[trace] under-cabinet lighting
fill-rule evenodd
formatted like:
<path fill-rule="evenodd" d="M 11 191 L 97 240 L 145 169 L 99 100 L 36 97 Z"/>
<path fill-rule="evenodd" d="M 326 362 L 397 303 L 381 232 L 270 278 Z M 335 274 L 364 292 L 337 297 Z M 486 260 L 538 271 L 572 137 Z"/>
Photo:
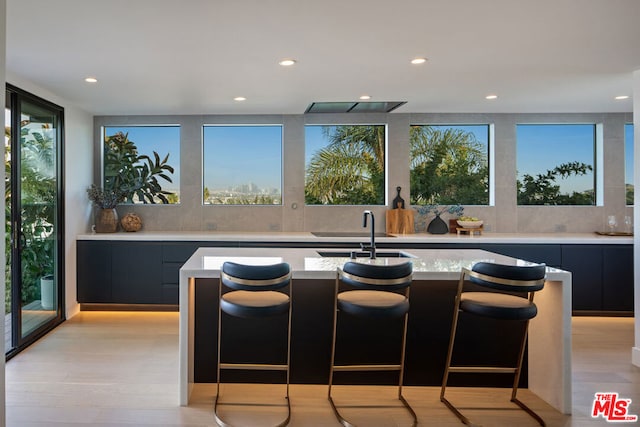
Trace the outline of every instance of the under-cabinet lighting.
<path fill-rule="evenodd" d="M 411 60 L 411 63 L 415 65 L 422 64 L 424 64 L 427 60 L 427 59 L 422 57 L 418 57 Z"/>
<path fill-rule="evenodd" d="M 97 83 L 97 79 L 94 77 L 86 77 L 85 80 L 85 82 L 92 83 Z"/>

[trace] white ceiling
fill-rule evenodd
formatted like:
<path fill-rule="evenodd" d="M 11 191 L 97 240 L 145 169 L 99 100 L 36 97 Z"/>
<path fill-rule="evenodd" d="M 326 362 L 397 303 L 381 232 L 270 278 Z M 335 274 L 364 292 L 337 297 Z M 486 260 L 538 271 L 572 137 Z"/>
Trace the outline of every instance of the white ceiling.
<path fill-rule="evenodd" d="M 361 94 L 370 94 L 373 101 L 408 101 L 397 112 L 631 112 L 632 100 L 614 101 L 616 95 L 632 95 L 632 72 L 640 69 L 640 0 L 626 0 L 240 0 L 7 0 L 7 71 L 52 92 L 95 115 L 146 114 L 301 114 L 313 101 L 357 101 Z M 277 61 L 286 57 L 298 60 L 294 67 L 282 68 Z M 419 67 L 408 63 L 415 56 L 426 56 L 429 62 Z M 86 76 L 98 77 L 97 85 L 83 82 Z M 498 94 L 497 101 L 484 100 L 486 94 Z M 238 95 L 248 99 L 240 103 L 232 99 Z"/>

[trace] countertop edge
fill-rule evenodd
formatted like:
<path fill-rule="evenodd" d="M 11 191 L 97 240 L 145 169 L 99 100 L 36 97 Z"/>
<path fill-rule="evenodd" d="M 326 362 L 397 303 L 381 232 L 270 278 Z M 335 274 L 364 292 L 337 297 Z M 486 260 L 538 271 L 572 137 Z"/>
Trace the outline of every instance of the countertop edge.
<path fill-rule="evenodd" d="M 362 237 L 318 237 L 309 232 L 165 232 L 142 231 L 138 232 L 90 233 L 77 235 L 76 240 L 93 241 L 193 241 L 223 242 L 308 243 L 358 243 L 368 240 Z M 440 244 L 497 243 L 530 244 L 633 244 L 633 236 L 614 236 L 598 235 L 594 233 L 487 233 L 483 235 L 471 236 L 467 235 L 459 236 L 454 234 L 438 235 L 422 233 L 406 235 L 394 235 L 394 237 L 376 237 L 376 242 L 387 244 L 399 243 Z"/>

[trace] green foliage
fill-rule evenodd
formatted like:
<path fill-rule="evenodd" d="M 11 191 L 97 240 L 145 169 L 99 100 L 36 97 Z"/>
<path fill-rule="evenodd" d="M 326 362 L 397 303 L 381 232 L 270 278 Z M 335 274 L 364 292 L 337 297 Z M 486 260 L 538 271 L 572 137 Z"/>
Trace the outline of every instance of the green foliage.
<path fill-rule="evenodd" d="M 20 131 L 21 162 L 20 166 L 21 182 L 21 227 L 19 237 L 22 248 L 21 254 L 22 284 L 21 283 L 22 297 L 21 302 L 25 304 L 40 298 L 39 279 L 43 276 L 54 274 L 56 236 L 54 232 L 56 197 L 57 188 L 55 162 L 55 147 L 50 128 L 45 124 L 36 129 L 27 121 L 22 121 Z M 5 147 L 5 235 L 6 275 L 5 309 L 10 313 L 11 289 L 11 236 L 12 232 L 11 215 L 11 171 L 12 167 L 10 147 Z M 5 137 L 10 137 L 10 128 L 6 127 Z"/>
<path fill-rule="evenodd" d="M 153 151 L 153 158 L 146 155 L 140 155 L 134 142 L 128 139 L 128 134 L 120 132 L 104 138 L 104 190 L 108 192 L 120 192 L 124 194 L 125 201 L 129 203 L 139 202 L 156 204 L 158 200 L 164 204 L 169 203 L 168 196 L 174 193 L 163 190 L 158 180 L 160 178 L 168 182 L 172 182 L 170 175 L 174 173 L 173 167 L 168 164 L 169 153 L 161 160 L 157 152 Z"/>
<path fill-rule="evenodd" d="M 384 167 L 385 137 L 384 126 L 374 125 L 344 125 L 332 127 L 326 126 L 323 131 L 330 141 L 328 146 L 314 153 L 306 172 L 305 183 L 305 204 L 354 205 L 372 204 L 384 205 Z"/>
<path fill-rule="evenodd" d="M 632 184 L 626 184 L 626 205 L 630 206 L 634 205 L 634 185 Z"/>
<path fill-rule="evenodd" d="M 411 168 L 410 174 L 411 196 L 411 203 L 416 205 L 433 204 L 451 204 L 484 205 L 488 204 L 488 163 L 486 149 L 481 143 L 477 141 L 473 133 L 457 129 L 442 129 L 430 126 L 411 126 L 410 132 Z"/>
<path fill-rule="evenodd" d="M 570 194 L 560 194 L 560 186 L 555 183 L 559 179 L 565 179 L 573 175 L 584 175 L 593 170 L 592 166 L 579 162 L 564 163 L 550 170 L 545 173 L 534 176 L 524 173 L 522 181 L 517 180 L 517 199 L 519 205 L 595 205 L 595 195 L 593 191 L 577 192 L 573 192 Z"/>

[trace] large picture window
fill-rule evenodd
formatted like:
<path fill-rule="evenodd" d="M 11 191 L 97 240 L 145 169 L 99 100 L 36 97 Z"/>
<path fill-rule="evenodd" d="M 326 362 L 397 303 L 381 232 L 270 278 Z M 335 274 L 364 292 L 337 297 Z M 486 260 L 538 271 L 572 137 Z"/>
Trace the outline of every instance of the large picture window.
<path fill-rule="evenodd" d="M 625 178 L 626 200 L 626 205 L 632 206 L 634 203 L 634 124 L 625 124 Z"/>
<path fill-rule="evenodd" d="M 595 124 L 519 124 L 517 128 L 517 196 L 519 205 L 595 205 L 595 160 L 596 128 Z"/>
<path fill-rule="evenodd" d="M 412 125 L 410 129 L 410 167 L 411 203 L 415 205 L 440 204 L 489 205 L 489 125 Z"/>
<path fill-rule="evenodd" d="M 310 205 L 385 205 L 385 161 L 386 125 L 307 125 L 305 129 L 305 204 Z"/>
<path fill-rule="evenodd" d="M 282 205 L 282 125 L 262 125 L 212 126 L 206 125 L 203 130 L 203 203 L 207 205 Z"/>
<path fill-rule="evenodd" d="M 137 188 L 125 202 L 134 203 L 160 203 L 177 204 L 180 200 L 180 127 L 169 125 L 156 126 L 152 125 L 141 125 L 139 126 L 107 126 L 103 127 L 104 155 L 103 162 L 104 184 L 105 188 Z M 160 186 L 161 190 L 155 190 L 155 186 Z M 139 184 L 146 183 L 144 187 Z"/>

